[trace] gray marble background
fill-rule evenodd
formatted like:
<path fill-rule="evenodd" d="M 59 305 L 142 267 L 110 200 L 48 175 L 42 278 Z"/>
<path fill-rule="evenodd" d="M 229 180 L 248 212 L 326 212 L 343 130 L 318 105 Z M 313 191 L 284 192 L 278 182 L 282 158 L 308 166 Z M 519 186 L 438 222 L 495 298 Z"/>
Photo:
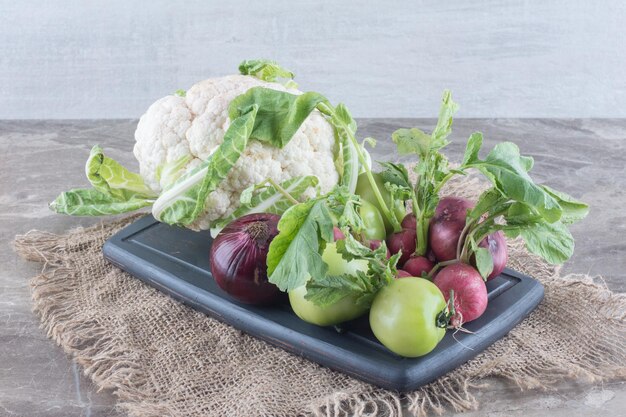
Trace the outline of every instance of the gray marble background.
<path fill-rule="evenodd" d="M 303 88 L 324 93 L 334 101 L 342 100 L 360 117 L 433 117 L 442 89 L 451 88 L 462 107 L 458 117 L 626 117 L 626 51 L 626 4 L 623 0 L 463 1 L 345 1 L 167 0 L 137 1 L 119 0 L 97 1 L 71 0 L 0 0 L 0 118 L 138 118 L 155 99 L 206 78 L 235 72 L 240 60 L 258 57 L 273 58 L 296 72 Z"/>

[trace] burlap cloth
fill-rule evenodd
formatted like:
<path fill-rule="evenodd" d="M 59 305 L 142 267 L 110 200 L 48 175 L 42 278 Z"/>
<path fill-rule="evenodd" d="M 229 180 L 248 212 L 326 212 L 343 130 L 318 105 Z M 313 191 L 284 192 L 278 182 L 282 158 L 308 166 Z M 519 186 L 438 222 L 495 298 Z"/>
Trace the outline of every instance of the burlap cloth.
<path fill-rule="evenodd" d="M 134 216 L 122 220 L 85 229 L 76 229 L 65 235 L 34 231 L 16 237 L 15 248 L 26 259 L 45 263 L 42 273 L 31 280 L 34 308 L 48 334 L 83 366 L 85 372 L 99 388 L 114 390 L 120 406 L 132 416 L 306 416 L 401 416 L 403 407 L 416 416 L 442 412 L 448 406 L 458 411 L 478 408 L 475 391 L 485 387 L 481 380 L 486 377 L 502 377 L 513 381 L 522 388 L 544 388 L 564 377 L 583 378 L 593 382 L 626 377 L 626 295 L 611 292 L 600 279 L 582 275 L 560 276 L 558 269 L 527 253 L 519 241 L 509 243 L 510 257 L 509 266 L 539 279 L 545 287 L 545 298 L 537 310 L 502 339 L 471 361 L 429 385 L 407 394 L 386 391 L 325 368 L 276 348 L 182 305 L 113 266 L 103 259 L 101 248 L 106 238 L 138 218 Z M 475 197 L 483 187 L 473 180 L 460 180 L 447 189 L 457 194 Z"/>

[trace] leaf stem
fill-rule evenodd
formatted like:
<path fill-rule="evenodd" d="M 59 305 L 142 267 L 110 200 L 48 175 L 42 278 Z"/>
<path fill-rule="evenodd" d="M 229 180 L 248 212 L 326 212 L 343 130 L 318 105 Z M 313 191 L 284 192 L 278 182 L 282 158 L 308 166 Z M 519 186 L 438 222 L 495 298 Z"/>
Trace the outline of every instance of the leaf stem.
<path fill-rule="evenodd" d="M 427 279 L 432 280 L 435 274 L 440 268 L 458 263 L 460 261 L 457 259 L 452 259 L 454 260 L 445 261 L 437 263 L 431 270 L 427 275 Z"/>
<path fill-rule="evenodd" d="M 319 103 L 318 108 L 321 112 L 329 116 L 335 120 L 336 124 L 341 126 L 342 129 L 354 147 L 355 149 L 360 163 L 364 169 L 372 190 L 381 208 L 382 213 L 389 221 L 393 227 L 395 232 L 401 231 L 400 223 L 395 216 L 390 210 L 384 200 L 377 185 L 370 169 L 358 143 L 348 126 L 336 117 L 334 109 L 329 105 L 325 103 Z"/>
<path fill-rule="evenodd" d="M 267 181 L 273 187 L 282 194 L 291 202 L 295 205 L 300 204 L 300 202 L 293 197 L 290 193 L 270 178 L 268 178 Z"/>

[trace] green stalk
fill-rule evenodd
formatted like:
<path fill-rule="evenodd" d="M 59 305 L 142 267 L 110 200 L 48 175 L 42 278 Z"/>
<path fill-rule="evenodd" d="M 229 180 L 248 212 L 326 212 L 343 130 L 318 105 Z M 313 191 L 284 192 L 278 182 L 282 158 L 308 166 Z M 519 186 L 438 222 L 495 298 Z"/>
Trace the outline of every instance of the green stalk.
<path fill-rule="evenodd" d="M 348 127 L 341 123 L 339 123 L 352 144 L 355 148 L 359 161 L 364 168 L 371 188 L 381 208 L 382 214 L 387 218 L 394 228 L 394 232 L 399 232 L 401 229 L 400 223 L 387 206 L 377 185 L 371 171 L 356 139 L 351 133 Z M 320 103 L 317 108 L 323 113 L 331 117 L 337 122 L 337 118 L 334 115 L 334 111 L 331 107 L 324 103 Z"/>
<path fill-rule="evenodd" d="M 267 182 L 268 182 L 291 202 L 295 205 L 299 204 L 301 203 L 297 200 L 286 190 L 270 178 L 268 178 Z"/>
<path fill-rule="evenodd" d="M 454 260 L 445 261 L 437 263 L 431 270 L 427 276 L 427 279 L 432 280 L 432 279 L 437 271 L 442 267 L 458 263 L 458 259 L 452 259 Z"/>
<path fill-rule="evenodd" d="M 435 194 L 438 194 L 441 189 L 455 174 L 456 173 L 450 172 L 449 172 L 435 188 L 434 191 Z"/>

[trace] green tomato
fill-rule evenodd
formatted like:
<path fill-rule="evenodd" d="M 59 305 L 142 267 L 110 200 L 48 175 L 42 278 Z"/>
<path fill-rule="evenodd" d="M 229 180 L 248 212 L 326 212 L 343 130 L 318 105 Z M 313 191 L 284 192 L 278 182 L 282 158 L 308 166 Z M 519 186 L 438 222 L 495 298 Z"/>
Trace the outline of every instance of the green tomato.
<path fill-rule="evenodd" d="M 379 210 L 372 204 L 365 200 L 362 200 L 359 209 L 359 213 L 364 223 L 365 227 L 363 231 L 366 239 L 371 240 L 375 239 L 378 240 L 385 240 L 386 236 L 386 231 L 383 218 Z"/>
<path fill-rule="evenodd" d="M 392 225 L 383 213 L 382 209 L 371 187 L 368 179 L 366 173 L 362 173 L 358 177 L 356 189 L 356 194 L 376 207 L 382 215 L 387 235 L 394 231 Z M 376 184 L 386 205 L 395 215 L 400 223 L 406 214 L 406 209 L 403 203 L 398 201 L 391 207 L 391 196 L 389 192 L 385 187 L 381 175 L 378 173 L 372 173 Z"/>
<path fill-rule="evenodd" d="M 419 357 L 431 352 L 444 336 L 446 329 L 446 320 L 440 315 L 447 312 L 447 306 L 444 297 L 435 284 L 423 278 L 409 277 L 395 280 L 379 291 L 372 304 L 369 316 L 370 326 L 377 339 L 390 350 L 399 355 L 406 357 Z"/>
<path fill-rule="evenodd" d="M 327 326 L 340 323 L 354 319 L 364 314 L 370 306 L 364 305 L 357 305 L 355 298 L 350 296 L 344 298 L 335 303 L 325 307 L 321 307 L 305 299 L 306 292 L 306 286 L 304 285 L 289 292 L 289 300 L 292 308 L 298 317 L 307 322 L 321 326 Z M 351 274 L 356 274 L 356 270 L 366 272 L 368 267 L 368 262 L 364 260 L 354 260 L 349 262 L 343 258 L 337 250 L 335 243 L 327 243 L 326 247 L 322 255 L 322 259 L 327 263 L 329 267 L 328 274 L 334 275 Z"/>

